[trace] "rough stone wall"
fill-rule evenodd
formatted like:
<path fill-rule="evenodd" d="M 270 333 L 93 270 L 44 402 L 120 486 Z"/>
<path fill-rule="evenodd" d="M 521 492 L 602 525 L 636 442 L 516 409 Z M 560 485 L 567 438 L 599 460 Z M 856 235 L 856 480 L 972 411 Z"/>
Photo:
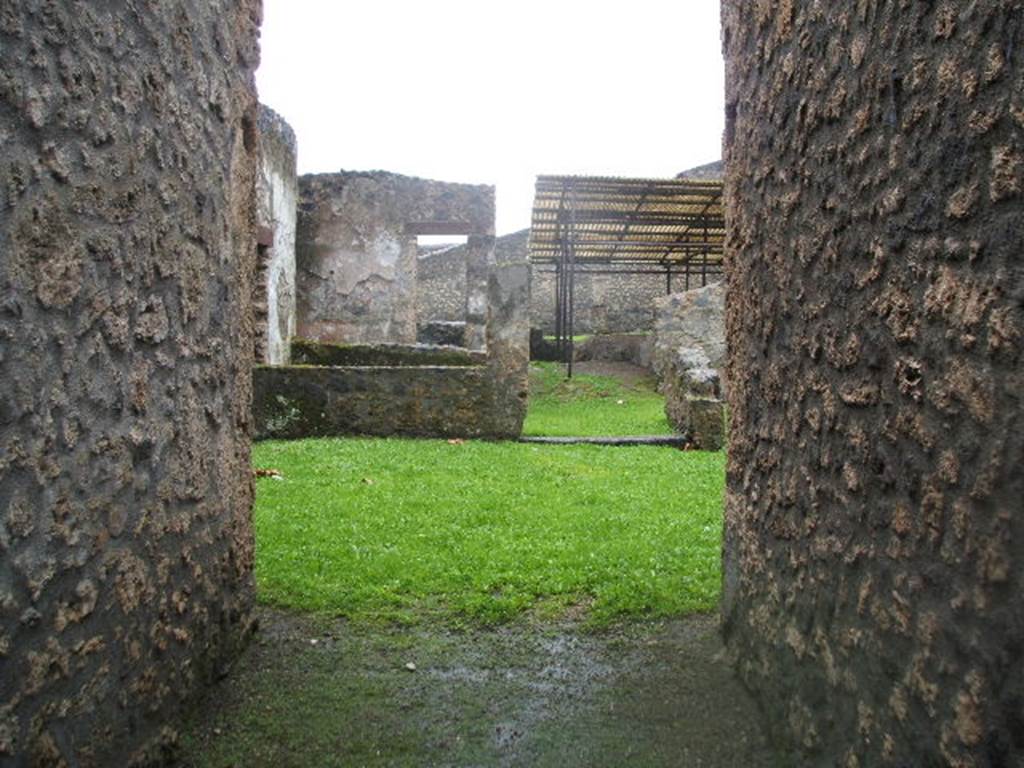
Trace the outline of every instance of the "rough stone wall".
<path fill-rule="evenodd" d="M 883 766 L 888 765 L 1015 766 L 1024 762 L 1024 416 L 1024 271 L 1024 6 L 1019 0 L 823 3 L 725 1 L 722 34 L 727 64 L 728 339 L 731 418 L 725 545 L 723 615 L 726 638 L 745 681 L 754 690 L 803 765 Z"/>
<path fill-rule="evenodd" d="M 578 273 L 576 277 L 574 333 L 578 334 L 634 332 L 652 329 L 655 319 L 654 301 L 666 295 L 667 283 L 665 274 L 594 274 Z M 535 266 L 533 270 L 533 280 L 531 304 L 531 325 L 548 333 L 555 333 L 555 276 L 549 267 Z M 672 274 L 672 291 L 682 291 L 685 285 L 683 274 Z M 691 274 L 689 285 L 693 289 L 702 285 L 701 276 Z M 708 283 L 721 279 L 715 274 L 708 277 Z"/>
<path fill-rule="evenodd" d="M 462 246 L 428 254 L 420 257 L 417 264 L 416 297 L 416 312 L 418 323 L 422 325 L 432 321 L 458 322 L 464 320 L 466 306 L 466 283 L 465 250 Z"/>
<path fill-rule="evenodd" d="M 575 332 L 579 334 L 632 332 L 651 329 L 655 316 L 652 301 L 666 295 L 666 279 L 664 274 L 619 275 L 611 274 L 577 274 L 575 298 Z M 421 323 L 431 320 L 463 320 L 465 287 L 463 265 L 465 257 L 465 247 L 457 247 L 424 256 L 419 261 L 417 280 L 417 314 Z M 530 325 L 550 334 L 554 333 L 555 303 L 555 274 L 546 267 L 536 266 L 531 269 L 531 298 Z M 495 238 L 494 259 L 497 264 L 527 261 L 529 229 Z M 672 286 L 675 291 L 683 290 L 684 276 L 674 274 Z M 701 285 L 701 277 L 696 274 L 690 276 L 690 287 L 695 288 Z M 709 282 L 721 280 L 717 273 L 708 277 Z M 706 175 L 700 178 L 714 178 Z"/>
<path fill-rule="evenodd" d="M 619 333 L 594 335 L 573 344 L 574 360 L 580 362 L 592 361 L 625 362 L 653 371 L 653 338 L 651 333 L 642 332 L 640 333 Z"/>
<path fill-rule="evenodd" d="M 286 366 L 258 367 L 255 372 L 254 411 L 258 438 L 293 439 L 320 436 L 359 435 L 430 437 L 438 438 L 498 436 L 492 427 L 486 365 L 452 367 L 438 366 L 378 366 L 340 367 Z"/>
<path fill-rule="evenodd" d="M 700 350 L 707 359 L 709 366 L 722 373 L 723 392 L 726 357 L 725 320 L 725 285 L 719 282 L 704 287 L 660 297 L 655 300 L 655 320 L 653 330 L 653 367 L 658 376 L 663 376 L 682 351 L 692 348 Z"/>
<path fill-rule="evenodd" d="M 298 190 L 296 163 L 296 144 L 294 132 L 284 119 L 267 106 L 259 105 L 259 120 L 260 173 L 257 177 L 257 224 L 271 239 L 262 255 L 260 285 L 265 291 L 257 311 L 257 359 L 269 364 L 285 364 L 289 362 L 289 350 L 296 328 L 295 245 Z"/>
<path fill-rule="evenodd" d="M 494 228 L 494 187 L 437 182 L 377 171 L 306 175 L 301 177 L 296 249 L 298 292 L 298 336 L 335 343 L 416 343 L 416 314 L 417 234 L 469 234 L 465 267 L 490 259 Z M 484 290 L 470 278 L 467 283 L 467 305 L 478 306 L 470 301 Z M 484 321 L 480 316 L 474 323 L 482 329 Z"/>
<path fill-rule="evenodd" d="M 294 438 L 358 434 L 388 436 L 518 438 L 525 420 L 529 355 L 528 333 L 529 273 L 526 263 L 505 263 L 494 268 L 488 276 L 486 312 L 486 353 L 442 347 L 390 345 L 334 345 L 295 341 L 293 353 L 297 366 L 260 367 L 255 370 L 253 409 L 257 438 Z"/>
<path fill-rule="evenodd" d="M 250 520 L 252 489 L 248 435 L 252 345 L 251 295 L 255 253 L 256 100 L 252 72 L 258 62 L 259 1 L 174 0 L 140 4 L 27 0 L 0 4 L 0 560 L 0 764 L 17 766 L 130 766 L 166 747 L 174 732 L 161 727 L 201 681 L 220 670 L 248 629 L 252 551 Z"/>
<path fill-rule="evenodd" d="M 655 301 L 656 318 L 653 336 L 653 367 L 659 379 L 659 388 L 666 398 L 666 415 L 669 422 L 677 431 L 688 436 L 695 447 L 712 450 L 720 449 L 725 444 L 725 409 L 723 399 L 726 395 L 725 288 L 721 282 L 704 287 L 663 297 Z"/>

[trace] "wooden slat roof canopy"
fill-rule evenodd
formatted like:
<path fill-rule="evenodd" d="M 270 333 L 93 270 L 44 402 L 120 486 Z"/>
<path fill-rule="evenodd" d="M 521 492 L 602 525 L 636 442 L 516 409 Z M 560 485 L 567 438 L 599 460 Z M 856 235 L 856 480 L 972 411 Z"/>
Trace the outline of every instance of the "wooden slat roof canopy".
<path fill-rule="evenodd" d="M 722 182 L 718 180 L 660 179 L 566 176 L 538 176 L 529 244 L 530 261 L 538 264 L 565 262 L 567 249 L 571 249 L 570 259 L 577 265 L 656 265 L 670 268 L 696 261 L 717 265 L 721 263 L 725 229 L 722 206 Z"/>

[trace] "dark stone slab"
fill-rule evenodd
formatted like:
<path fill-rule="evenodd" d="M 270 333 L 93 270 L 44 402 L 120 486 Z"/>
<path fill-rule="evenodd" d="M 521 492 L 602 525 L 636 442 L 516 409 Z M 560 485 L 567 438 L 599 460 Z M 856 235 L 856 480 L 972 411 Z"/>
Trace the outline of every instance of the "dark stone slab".
<path fill-rule="evenodd" d="M 594 445 L 617 446 L 651 446 L 684 447 L 690 443 L 685 436 L 627 436 L 605 437 L 598 436 L 576 437 L 569 436 L 563 437 L 526 436 L 519 438 L 519 442 L 525 443 L 559 445 L 589 444 Z"/>
<path fill-rule="evenodd" d="M 296 338 L 292 343 L 292 365 L 337 366 L 469 366 L 485 364 L 486 354 L 453 347 L 428 344 L 407 345 L 395 344 L 331 344 Z"/>

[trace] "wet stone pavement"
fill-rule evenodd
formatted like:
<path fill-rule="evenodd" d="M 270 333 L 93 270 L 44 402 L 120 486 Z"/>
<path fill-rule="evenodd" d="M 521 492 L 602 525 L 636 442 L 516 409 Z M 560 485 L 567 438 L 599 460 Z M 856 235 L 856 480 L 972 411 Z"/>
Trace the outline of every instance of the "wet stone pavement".
<path fill-rule="evenodd" d="M 426 624 L 405 628 L 356 625 L 260 609 L 261 628 L 255 641 L 227 678 L 210 691 L 181 730 L 180 766 L 203 766 L 573 766 L 779 766 L 761 728 L 761 716 L 724 661 L 714 615 L 653 622 L 635 622 L 595 631 L 572 622 L 541 623 L 524 621 L 496 628 L 460 630 Z"/>

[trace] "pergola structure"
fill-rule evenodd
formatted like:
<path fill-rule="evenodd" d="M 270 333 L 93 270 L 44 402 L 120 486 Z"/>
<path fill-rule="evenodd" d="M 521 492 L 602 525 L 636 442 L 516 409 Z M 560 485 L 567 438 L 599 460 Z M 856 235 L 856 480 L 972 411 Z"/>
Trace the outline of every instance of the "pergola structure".
<path fill-rule="evenodd" d="M 688 290 L 692 276 L 699 276 L 705 286 L 709 276 L 720 274 L 725 233 L 721 180 L 616 178 L 612 177 L 538 176 L 529 243 L 530 262 L 555 273 L 555 326 L 558 349 L 572 376 L 575 277 L 579 274 L 665 274 L 667 294 L 672 292 L 673 276 L 681 276 Z"/>

